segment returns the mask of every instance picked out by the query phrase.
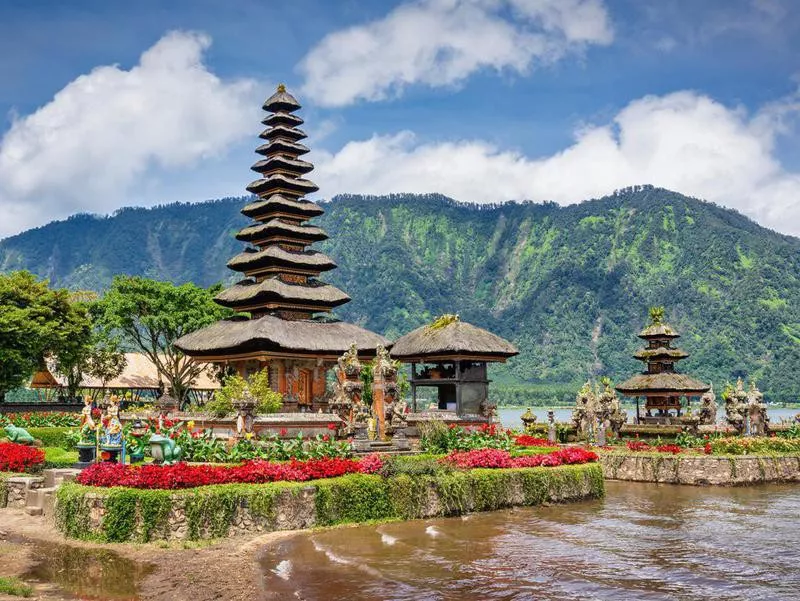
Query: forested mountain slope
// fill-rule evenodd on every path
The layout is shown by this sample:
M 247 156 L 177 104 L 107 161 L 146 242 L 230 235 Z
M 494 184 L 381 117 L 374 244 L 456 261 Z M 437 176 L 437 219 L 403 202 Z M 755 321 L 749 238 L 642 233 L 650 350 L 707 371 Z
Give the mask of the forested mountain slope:
M 319 247 L 336 260 L 340 268 L 324 277 L 354 297 L 337 314 L 392 337 L 405 332 L 441 313 L 452 312 L 513 340 L 523 353 L 495 374 L 502 383 L 575 383 L 595 373 L 622 379 L 641 367 L 629 356 L 641 342 L 634 336 L 644 324 L 649 305 L 664 304 L 669 321 L 684 334 L 679 344 L 692 355 L 680 367 L 719 385 L 740 375 L 756 378 L 772 400 L 794 400 L 800 396 L 800 249 L 800 240 L 764 229 L 738 213 L 663 189 L 640 187 L 564 208 L 554 204 L 513 203 L 484 207 L 461 204 L 438 195 L 340 196 L 325 204 L 327 213 L 317 221 L 332 237 Z M 102 290 L 116 273 L 131 273 L 178 282 L 191 280 L 203 285 L 236 279 L 224 263 L 242 247 L 233 236 L 246 220 L 239 213 L 243 198 L 142 209 L 124 209 L 109 218 L 81 215 L 0 241 L 0 270 L 26 269 L 50 278 L 55 285 Z

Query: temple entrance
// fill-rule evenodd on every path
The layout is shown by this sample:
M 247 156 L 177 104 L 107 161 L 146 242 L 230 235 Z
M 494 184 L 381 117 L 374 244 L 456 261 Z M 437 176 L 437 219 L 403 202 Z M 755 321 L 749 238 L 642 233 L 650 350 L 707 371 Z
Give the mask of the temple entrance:
M 301 369 L 300 372 L 298 382 L 298 405 L 311 405 L 313 400 L 313 392 L 312 388 L 313 380 L 311 372 L 306 369 Z

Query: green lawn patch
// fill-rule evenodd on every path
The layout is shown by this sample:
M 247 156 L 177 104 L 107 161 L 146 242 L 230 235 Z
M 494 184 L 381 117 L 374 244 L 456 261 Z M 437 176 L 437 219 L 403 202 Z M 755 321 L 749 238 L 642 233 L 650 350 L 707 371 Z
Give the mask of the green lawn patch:
M 34 588 L 15 577 L 0 577 L 0 593 L 9 594 L 7 595 L 22 597 L 31 597 Z

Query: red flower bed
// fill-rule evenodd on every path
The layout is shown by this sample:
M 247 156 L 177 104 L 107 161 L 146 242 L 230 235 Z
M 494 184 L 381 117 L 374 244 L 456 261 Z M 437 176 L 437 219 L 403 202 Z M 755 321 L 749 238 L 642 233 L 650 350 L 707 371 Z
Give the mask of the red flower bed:
M 675 444 L 664 444 L 654 447 L 644 442 L 636 440 L 627 442 L 626 446 L 628 450 L 636 452 L 643 451 L 656 451 L 661 453 L 680 454 L 683 450 L 681 447 Z
M 534 437 L 529 435 L 520 435 L 514 438 L 514 442 L 517 446 L 526 447 L 540 447 L 557 446 L 546 439 Z
M 94 464 L 82 472 L 76 479 L 78 483 L 91 486 L 106 487 L 118 486 L 145 489 L 182 489 L 215 484 L 238 483 L 265 483 L 279 481 L 303 481 L 336 477 L 351 473 L 374 473 L 383 466 L 378 456 L 369 456 L 360 460 L 337 458 L 314 459 L 305 461 L 293 461 L 286 463 L 274 463 L 259 460 L 247 462 L 237 466 L 190 465 L 183 463 L 167 466 L 150 465 L 136 466 L 106 463 Z
M 544 454 L 517 457 L 513 457 L 506 451 L 495 449 L 482 449 L 463 452 L 453 452 L 442 460 L 461 468 L 512 468 L 550 466 L 556 466 L 570 464 L 579 464 L 597 461 L 598 457 L 595 453 L 580 447 L 568 447 Z
M 0 443 L 0 472 L 23 472 L 30 468 L 43 463 L 45 459 L 45 454 L 43 450 L 39 448 L 8 442 Z

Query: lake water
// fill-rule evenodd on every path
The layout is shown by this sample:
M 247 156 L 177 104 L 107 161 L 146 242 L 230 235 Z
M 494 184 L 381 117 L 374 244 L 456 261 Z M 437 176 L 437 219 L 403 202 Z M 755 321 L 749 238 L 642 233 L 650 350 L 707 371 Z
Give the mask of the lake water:
M 520 417 L 527 409 L 522 408 L 499 408 L 498 415 L 503 426 L 510 428 L 521 428 L 522 424 Z M 780 423 L 781 419 L 792 420 L 796 414 L 800 413 L 800 408 L 768 408 L 768 414 L 772 423 Z M 554 409 L 555 419 L 558 422 L 570 422 L 571 416 L 572 408 L 561 408 L 559 409 Z M 548 408 L 532 407 L 531 410 L 537 417 L 537 423 L 547 423 L 547 418 Z M 632 424 L 635 411 L 635 407 L 625 407 L 628 414 L 628 421 Z M 720 407 L 718 415 L 721 419 L 724 414 L 724 407 Z
M 470 516 L 338 529 L 298 535 L 266 548 L 260 560 L 268 599 L 405 601 L 552 600 L 587 600 L 786 601 L 800 598 L 800 486 L 769 485 L 747 488 L 713 488 L 609 482 L 605 500 L 476 514 Z

